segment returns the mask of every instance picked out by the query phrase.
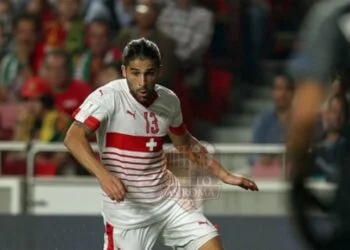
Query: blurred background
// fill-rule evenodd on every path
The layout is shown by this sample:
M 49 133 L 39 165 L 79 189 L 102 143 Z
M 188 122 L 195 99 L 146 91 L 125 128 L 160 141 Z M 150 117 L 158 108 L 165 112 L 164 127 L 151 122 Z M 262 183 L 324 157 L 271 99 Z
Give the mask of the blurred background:
M 284 144 L 290 106 L 296 82 L 286 71 L 287 62 L 296 46 L 296 40 L 304 18 L 315 0 L 0 0 L 0 249 L 15 250 L 70 249 L 102 249 L 104 231 L 100 211 L 98 184 L 66 151 L 61 142 L 71 122 L 71 114 L 93 90 L 112 80 L 122 78 L 121 69 L 122 50 L 130 40 L 145 37 L 157 43 L 162 54 L 164 73 L 158 83 L 173 90 L 181 99 L 184 119 L 188 128 L 196 137 L 210 145 L 215 155 L 228 170 L 254 178 L 260 187 L 260 193 L 251 193 L 221 185 L 219 195 L 205 202 L 201 209 L 218 226 L 226 249 L 263 250 L 286 249 L 305 249 L 291 222 L 287 194 L 289 187 Z M 337 153 L 343 153 L 349 135 L 348 100 L 343 77 L 335 71 L 327 101 L 321 112 L 315 140 L 316 163 L 311 177 L 315 189 L 326 196 L 331 194 L 337 179 Z M 97 142 L 93 135 L 90 142 Z

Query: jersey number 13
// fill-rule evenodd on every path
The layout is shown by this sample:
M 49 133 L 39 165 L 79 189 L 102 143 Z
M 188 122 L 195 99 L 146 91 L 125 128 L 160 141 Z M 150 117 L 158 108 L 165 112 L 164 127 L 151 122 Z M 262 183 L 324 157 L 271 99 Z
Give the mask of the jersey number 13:
M 153 134 L 157 134 L 159 132 L 159 128 L 158 121 L 156 114 L 153 112 L 144 112 L 144 116 L 146 123 L 146 133 L 148 134 L 152 133 Z

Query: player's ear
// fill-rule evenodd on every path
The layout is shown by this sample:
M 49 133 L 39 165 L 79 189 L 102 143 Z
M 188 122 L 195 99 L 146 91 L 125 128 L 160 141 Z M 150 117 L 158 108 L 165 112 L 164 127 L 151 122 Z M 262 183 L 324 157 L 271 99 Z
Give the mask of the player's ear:
M 126 69 L 125 65 L 123 65 L 121 66 L 122 72 L 122 74 L 125 79 L 126 77 Z

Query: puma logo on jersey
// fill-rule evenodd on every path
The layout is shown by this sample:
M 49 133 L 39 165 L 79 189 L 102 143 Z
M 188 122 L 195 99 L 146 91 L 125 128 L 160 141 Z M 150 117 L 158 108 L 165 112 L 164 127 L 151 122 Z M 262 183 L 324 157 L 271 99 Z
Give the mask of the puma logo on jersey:
M 99 88 L 100 95 L 103 96 L 103 91 L 100 89 Z
M 128 110 L 127 109 L 127 114 L 131 115 L 135 120 L 136 118 L 136 112 L 134 112 L 134 113 Z
M 199 226 L 200 225 L 207 224 L 208 226 L 208 222 L 206 221 L 198 221 Z

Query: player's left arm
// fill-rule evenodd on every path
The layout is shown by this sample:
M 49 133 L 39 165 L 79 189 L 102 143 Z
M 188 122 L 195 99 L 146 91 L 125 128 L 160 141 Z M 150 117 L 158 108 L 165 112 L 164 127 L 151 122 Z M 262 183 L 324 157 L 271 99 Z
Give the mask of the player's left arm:
M 175 133 L 170 130 L 168 134 L 176 148 L 195 164 L 198 167 L 204 168 L 220 179 L 222 181 L 227 184 L 234 185 L 238 186 L 247 190 L 258 191 L 258 188 L 254 181 L 248 179 L 240 175 L 232 174 L 223 167 L 221 165 L 207 150 L 196 138 L 191 135 L 187 129 L 183 129 L 183 131 L 181 134 Z

